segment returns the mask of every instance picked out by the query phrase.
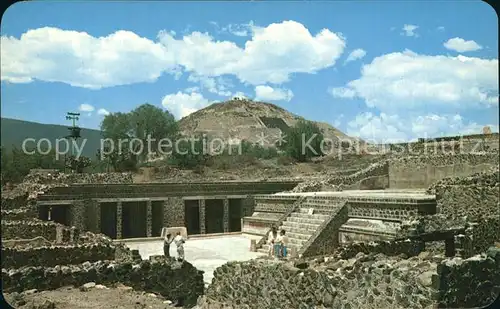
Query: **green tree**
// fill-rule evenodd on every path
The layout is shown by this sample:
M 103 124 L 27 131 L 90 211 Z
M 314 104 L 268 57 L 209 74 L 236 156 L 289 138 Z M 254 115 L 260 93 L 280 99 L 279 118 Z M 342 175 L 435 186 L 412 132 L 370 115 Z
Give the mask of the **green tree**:
M 104 118 L 101 124 L 101 129 L 104 138 L 112 142 L 107 142 L 102 150 L 103 157 L 117 171 L 121 171 L 134 170 L 139 162 L 146 159 L 149 150 L 154 151 L 158 150 L 158 143 L 161 139 L 168 138 L 171 140 L 178 133 L 178 127 L 174 117 L 170 112 L 147 103 L 140 106 L 128 113 L 111 113 Z M 148 144 L 152 147 L 149 149 Z
M 282 144 L 282 148 L 288 156 L 300 162 L 305 162 L 313 157 L 322 156 L 323 154 L 321 147 L 324 138 L 321 130 L 317 125 L 310 121 L 300 120 L 297 124 L 288 131 L 285 140 L 287 142 Z
M 13 183 L 18 183 L 22 181 L 25 176 L 29 173 L 31 169 L 53 169 L 62 170 L 64 167 L 64 160 L 57 158 L 54 151 L 52 151 L 47 154 L 41 154 L 31 149 L 27 149 L 27 153 L 14 147 L 10 150 L 8 150 L 3 147 L 1 149 L 1 178 L 2 186 L 8 182 Z
M 205 147 L 207 140 L 204 136 L 198 136 L 191 139 L 183 138 L 179 136 L 174 145 L 170 159 L 170 164 L 183 168 L 192 168 L 201 166 L 205 164 L 209 156 Z

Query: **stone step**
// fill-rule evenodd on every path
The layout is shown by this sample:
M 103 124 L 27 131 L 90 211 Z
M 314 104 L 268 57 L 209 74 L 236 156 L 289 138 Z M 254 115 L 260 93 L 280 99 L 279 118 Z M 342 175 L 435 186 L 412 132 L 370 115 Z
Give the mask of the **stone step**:
M 320 224 L 302 223 L 293 222 L 289 221 L 284 221 L 282 227 L 285 231 L 300 230 L 315 232 L 320 226 Z
M 314 224 L 321 225 L 325 220 L 320 218 L 312 219 L 314 218 L 308 219 L 310 218 L 291 217 L 288 217 L 285 222 L 292 222 L 299 223 Z
M 286 235 L 290 238 L 300 239 L 307 240 L 311 237 L 313 233 L 307 234 L 292 232 L 287 232 Z
M 304 213 L 303 211 L 302 213 L 302 209 L 300 209 L 300 212 L 297 212 L 291 213 L 291 217 L 298 218 L 314 219 L 318 219 L 325 220 L 329 218 L 329 216 L 328 215 L 320 214 L 315 214 L 310 215 L 307 213 L 309 209 L 305 209 Z

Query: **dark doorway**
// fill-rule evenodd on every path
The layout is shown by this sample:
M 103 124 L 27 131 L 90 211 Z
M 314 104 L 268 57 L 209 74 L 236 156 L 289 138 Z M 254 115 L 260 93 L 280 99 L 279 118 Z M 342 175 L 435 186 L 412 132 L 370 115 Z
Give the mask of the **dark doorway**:
M 223 204 L 223 200 L 219 199 L 210 199 L 205 201 L 205 226 L 207 234 L 216 233 L 224 233 L 223 214 L 224 209 Z
M 147 225 L 146 221 L 147 209 L 146 201 L 136 202 L 122 202 L 122 238 L 138 238 L 147 236 Z
M 201 233 L 200 223 L 199 206 L 199 201 L 197 200 L 185 200 L 184 202 L 185 216 L 185 226 L 187 230 L 188 235 L 202 234 Z
M 229 232 L 240 232 L 242 228 L 241 225 L 241 220 L 243 216 L 243 200 L 241 199 L 229 199 L 229 215 L 228 213 L 229 221 Z
M 69 216 L 71 205 L 58 205 L 56 206 L 51 206 L 50 213 L 51 221 L 52 221 L 69 226 L 70 224 Z
M 161 236 L 161 231 L 163 227 L 163 201 L 153 201 L 152 204 L 152 235 L 153 237 L 157 237 Z
M 39 219 L 44 221 L 48 221 L 48 212 L 49 206 L 45 205 L 39 205 L 38 208 L 38 217 Z
M 100 228 L 100 233 L 104 234 L 113 239 L 116 239 L 117 211 L 117 203 L 115 202 L 112 203 L 108 202 L 102 202 L 100 208 L 100 221 L 101 219 Z

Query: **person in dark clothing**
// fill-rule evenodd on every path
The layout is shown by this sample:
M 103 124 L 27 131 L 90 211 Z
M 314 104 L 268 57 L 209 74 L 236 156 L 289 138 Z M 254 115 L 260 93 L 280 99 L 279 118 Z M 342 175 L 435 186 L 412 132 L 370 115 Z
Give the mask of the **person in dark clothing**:
M 163 249 L 165 257 L 170 257 L 170 244 L 173 242 L 173 238 L 171 234 L 169 233 L 168 233 L 165 235 Z

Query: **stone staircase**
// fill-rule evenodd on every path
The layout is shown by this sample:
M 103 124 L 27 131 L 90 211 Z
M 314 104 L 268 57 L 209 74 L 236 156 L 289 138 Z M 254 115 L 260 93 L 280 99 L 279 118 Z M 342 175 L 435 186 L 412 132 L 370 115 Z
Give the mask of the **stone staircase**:
M 293 247 L 297 253 L 303 246 L 318 230 L 323 223 L 329 218 L 331 214 L 337 211 L 337 209 L 342 203 L 342 199 L 334 199 L 322 196 L 308 196 L 296 211 L 292 212 L 278 229 L 279 230 L 284 229 L 289 239 L 289 250 Z M 257 251 L 267 254 L 270 246 L 266 243 Z M 313 214 L 308 214 L 311 208 L 313 209 Z

